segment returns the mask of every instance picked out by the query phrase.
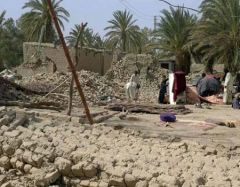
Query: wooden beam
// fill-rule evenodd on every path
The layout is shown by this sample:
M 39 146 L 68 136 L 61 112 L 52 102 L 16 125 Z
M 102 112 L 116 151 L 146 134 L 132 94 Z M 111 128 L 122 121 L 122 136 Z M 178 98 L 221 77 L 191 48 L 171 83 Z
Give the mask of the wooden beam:
M 90 114 L 90 113 L 87 102 L 86 101 L 83 91 L 81 87 L 81 85 L 77 75 L 75 67 L 70 56 L 70 54 L 65 41 L 64 37 L 57 19 L 56 14 L 52 5 L 52 1 L 50 0 L 46 1 L 48 2 L 49 10 L 54 23 L 59 36 L 61 42 L 63 47 L 66 58 L 73 76 L 75 82 L 80 96 L 85 109 L 86 114 L 88 118 L 90 124 L 93 124 L 93 120 Z

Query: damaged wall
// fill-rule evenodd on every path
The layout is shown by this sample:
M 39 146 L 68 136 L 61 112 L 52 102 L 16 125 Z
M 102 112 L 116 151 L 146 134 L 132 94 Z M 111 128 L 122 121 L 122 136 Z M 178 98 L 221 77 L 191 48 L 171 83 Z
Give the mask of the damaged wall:
M 40 53 L 41 59 L 44 63 L 40 67 L 36 68 L 29 68 L 29 64 L 35 59 L 34 54 L 36 57 L 37 51 L 38 53 L 39 44 L 35 42 L 25 42 L 23 45 L 24 63 L 17 68 L 18 72 L 23 75 L 33 75 L 37 73 L 51 73 L 53 70 L 53 64 L 50 62 L 45 62 L 46 55 L 48 57 L 56 63 L 58 71 L 67 72 L 68 70 L 67 60 L 66 60 L 62 46 L 53 47 L 55 46 L 52 44 L 41 44 L 40 49 Z M 113 55 L 111 51 L 107 51 L 99 50 L 88 48 L 84 48 L 79 50 L 80 51 L 79 64 L 76 70 L 86 70 L 98 73 L 103 76 L 110 68 L 113 60 Z M 70 53 L 73 60 L 74 54 L 74 48 L 70 48 Z

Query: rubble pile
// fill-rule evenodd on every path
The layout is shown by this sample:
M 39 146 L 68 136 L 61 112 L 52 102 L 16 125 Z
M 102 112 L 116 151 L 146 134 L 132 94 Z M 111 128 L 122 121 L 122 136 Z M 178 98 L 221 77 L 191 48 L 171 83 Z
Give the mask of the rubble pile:
M 162 69 L 158 63 L 155 63 L 150 55 L 141 54 L 141 55 L 127 54 L 122 60 L 113 63 L 111 68 L 107 73 L 105 76 L 108 79 L 113 80 L 118 83 L 122 85 L 126 84 L 129 80 L 134 71 L 139 70 L 140 72 L 140 80 L 141 84 L 140 95 L 139 100 L 142 102 L 152 103 L 156 103 L 157 101 L 159 91 L 159 87 L 158 87 L 161 81 L 162 76 L 167 74 L 168 71 L 166 69 Z
M 68 101 L 69 93 L 69 88 L 71 80 L 71 73 L 63 73 L 57 72 L 53 74 L 40 73 L 42 74 L 37 74 L 31 77 L 24 77 L 19 83 L 25 87 L 30 88 L 36 91 L 42 90 L 40 91 L 51 92 L 44 100 L 48 100 L 52 101 L 59 102 L 63 105 L 67 105 Z M 113 98 L 114 97 L 121 97 L 117 91 L 119 89 L 119 85 L 116 83 L 103 77 L 96 73 L 91 72 L 82 70 L 83 71 L 78 72 L 79 78 L 81 84 L 86 98 L 90 105 L 93 105 L 109 97 Z M 74 85 L 74 90 L 73 97 L 75 103 L 81 103 L 79 95 L 75 86 Z M 40 97 L 36 99 L 39 100 L 44 98 Z
M 163 140 L 158 138 L 144 138 L 141 132 L 129 129 L 116 130 L 116 128 L 106 126 L 106 124 L 100 124 L 91 126 L 78 123 L 75 118 L 56 113 L 40 112 L 21 109 L 11 110 L 4 108 L 0 108 L 0 143 L 1 141 L 0 150 L 0 185 L 10 187 L 23 186 L 27 187 L 38 186 L 53 186 L 57 187 L 64 186 L 94 186 L 105 187 L 110 186 L 123 187 L 164 186 L 168 187 L 207 186 L 240 186 L 239 166 L 240 160 L 239 156 L 240 152 L 239 146 L 228 147 L 205 145 L 188 140 L 181 140 L 170 137 Z
M 10 82 L 4 78 L 0 77 L 0 100 L 7 101 L 29 101 L 30 99 L 29 95 L 28 95 L 23 91 L 19 89 L 15 88 L 17 87 L 13 85 L 15 84 L 10 84 Z
M 86 98 L 90 106 L 95 105 L 99 105 L 103 101 L 110 101 L 121 100 L 125 99 L 125 93 L 124 86 L 129 80 L 131 76 L 135 70 L 140 70 L 141 87 L 139 100 L 142 102 L 148 102 L 156 103 L 158 95 L 159 90 L 158 85 L 160 84 L 161 76 L 168 71 L 161 69 L 158 65 L 154 63 L 150 55 L 138 55 L 128 54 L 121 60 L 117 62 L 114 62 L 110 70 L 106 74 L 105 76 L 100 76 L 99 74 L 83 70 L 78 72 L 79 78 L 81 84 Z M 53 74 L 42 73 L 34 75 L 30 77 L 24 77 L 16 82 L 27 88 L 35 91 L 39 91 L 49 93 L 46 97 L 41 97 L 37 96 L 31 97 L 34 102 L 45 100 L 44 101 L 54 102 L 59 103 L 64 106 L 67 106 L 68 102 L 69 94 L 69 89 L 71 78 L 71 73 L 57 72 Z M 74 87 L 73 100 L 75 106 L 79 106 L 81 103 L 76 87 Z

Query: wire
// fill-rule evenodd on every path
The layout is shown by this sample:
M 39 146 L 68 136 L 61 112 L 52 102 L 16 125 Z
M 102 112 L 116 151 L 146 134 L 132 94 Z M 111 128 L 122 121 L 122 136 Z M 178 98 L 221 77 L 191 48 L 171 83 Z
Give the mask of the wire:
M 163 2 L 169 5 L 170 6 L 178 8 L 181 8 L 190 10 L 194 11 L 198 13 L 202 13 L 198 10 L 193 8 L 182 6 L 174 5 L 165 0 L 157 0 Z
M 153 18 L 146 18 L 146 17 L 141 15 L 132 9 L 127 6 L 124 2 L 123 0 L 119 0 L 120 3 L 127 9 L 139 18 L 145 20 L 149 20 L 147 21 L 151 20 L 152 22 Z
M 131 3 L 126 0 L 121 0 L 124 2 L 130 6 L 128 7 L 130 7 L 140 14 L 141 14 L 147 17 L 152 17 L 150 18 L 154 17 L 154 15 L 150 15 L 146 14 L 142 11 L 141 11 L 134 7 Z

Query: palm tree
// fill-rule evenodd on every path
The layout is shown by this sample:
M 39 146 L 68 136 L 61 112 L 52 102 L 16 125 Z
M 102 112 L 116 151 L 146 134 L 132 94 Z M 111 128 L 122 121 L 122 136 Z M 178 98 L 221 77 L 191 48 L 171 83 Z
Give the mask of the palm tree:
M 6 11 L 4 10 L 0 15 L 0 30 L 4 24 Z
M 94 33 L 92 29 L 88 28 L 86 28 L 83 30 L 81 29 L 81 25 L 75 25 L 73 29 L 71 30 L 70 34 L 67 38 L 68 42 L 70 46 L 74 46 L 75 45 L 77 40 L 79 40 L 78 44 L 79 42 L 80 47 L 86 46 L 87 47 L 98 48 L 96 49 L 104 48 L 104 43 L 102 39 L 99 35 L 98 33 Z M 80 39 L 79 36 L 80 32 L 82 31 Z
M 240 13 L 240 7 L 239 0 L 204 0 L 200 6 L 202 13 L 202 18 L 200 22 L 196 28 L 193 33 L 192 39 L 192 43 L 195 49 L 201 51 L 204 55 L 204 59 L 207 61 L 214 59 L 215 62 L 222 63 L 233 72 L 238 71 L 240 68 Z
M 132 47 L 133 46 L 137 46 L 139 41 L 141 37 L 141 32 L 139 31 L 139 27 L 135 25 L 135 24 L 137 20 L 134 20 L 132 15 L 128 12 L 125 10 L 126 11 L 121 11 L 117 10 L 113 14 L 114 19 L 113 19 L 107 22 L 111 25 L 107 27 L 106 26 L 105 30 L 109 30 L 106 35 L 107 38 L 108 36 L 108 40 L 112 45 L 114 47 L 120 47 L 123 52 L 125 52 L 129 51 Z
M 189 73 L 190 69 L 191 57 L 189 48 L 185 46 L 188 44 L 191 29 L 192 29 L 196 22 L 196 16 L 190 14 L 189 11 L 182 9 L 184 8 L 179 8 L 175 9 L 171 7 L 170 11 L 166 10 L 163 10 L 162 13 L 161 20 L 159 24 L 159 29 L 155 32 L 158 39 L 159 44 L 159 48 L 162 52 L 163 53 L 165 58 L 175 58 L 176 62 L 176 66 L 177 70 L 181 70 L 185 72 L 185 73 Z
M 20 25 L 22 30 L 28 41 L 37 41 L 44 42 L 52 42 L 56 39 L 56 35 L 49 10 L 48 3 L 47 5 L 47 0 L 29 0 L 23 7 L 23 9 L 27 8 L 31 10 L 28 12 L 22 15 L 20 19 Z M 52 0 L 53 7 L 56 13 L 57 18 L 60 25 L 64 30 L 63 20 L 68 21 L 69 14 L 67 10 L 60 6 L 60 3 L 64 0 Z
M 2 55 L 1 50 L 2 46 L 1 48 L 1 43 L 4 38 L 3 36 L 3 32 L 4 28 L 3 28 L 5 24 L 5 17 L 6 11 L 3 11 L 0 15 L 0 42 L 1 40 L 0 45 L 0 71 L 4 69 L 3 56 L 2 58 L 3 53 Z

